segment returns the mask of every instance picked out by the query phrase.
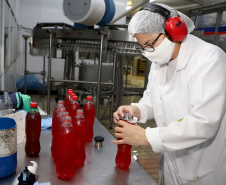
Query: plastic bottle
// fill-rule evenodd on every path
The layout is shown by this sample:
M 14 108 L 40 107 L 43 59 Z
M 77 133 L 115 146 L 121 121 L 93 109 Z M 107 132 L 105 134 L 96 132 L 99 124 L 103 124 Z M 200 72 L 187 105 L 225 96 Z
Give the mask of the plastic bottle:
M 57 177 L 63 180 L 67 180 L 72 178 L 74 171 L 75 168 L 73 163 L 76 152 L 74 147 L 75 135 L 73 125 L 72 125 L 70 116 L 66 117 L 65 117 L 64 121 L 60 126 L 60 128 L 57 134 L 58 135 L 57 140 L 58 145 L 57 146 L 56 158 L 55 162 L 56 168 Z
M 76 115 L 77 110 L 80 109 L 80 104 L 78 102 L 78 96 L 74 95 L 73 97 L 72 95 L 72 101 L 73 99 L 72 103 L 73 102 L 70 107 L 69 112 L 70 115 L 72 119 L 73 122 Z
M 5 109 L 3 101 L 0 99 L 0 117 L 7 115 L 5 113 Z
M 117 147 L 118 148 L 116 156 L 115 161 L 117 167 L 123 169 L 128 169 L 131 163 L 131 151 L 132 145 L 124 144 L 118 144 Z M 135 119 L 130 119 L 128 122 L 128 118 L 130 115 L 130 113 L 125 113 L 125 117 L 124 118 L 120 118 L 122 119 L 130 124 L 133 124 L 137 122 L 137 118 L 135 116 Z M 120 140 L 120 138 L 117 139 Z
M 74 92 L 73 91 L 72 89 L 68 89 L 67 95 L 65 96 L 64 103 L 65 108 L 68 109 L 68 102 L 70 98 L 70 94 Z
M 64 101 L 62 100 L 58 100 L 57 105 L 55 108 L 54 113 L 53 111 L 52 121 L 52 125 L 53 125 L 57 115 L 57 112 L 59 108 L 63 108 L 64 106 Z
M 52 152 L 53 159 L 55 159 L 55 155 L 57 148 L 58 143 L 57 142 L 58 132 L 62 123 L 64 122 L 65 117 L 69 116 L 69 113 L 67 112 L 61 112 L 56 116 L 58 117 L 56 123 L 54 132 L 55 132 L 53 137 L 52 138 L 51 152 Z
M 87 126 L 86 121 L 83 115 L 83 111 L 82 109 L 78 109 L 75 117 L 74 122 L 72 122 L 74 128 L 75 134 L 75 140 L 74 145 L 76 150 L 76 154 L 75 156 L 74 163 L 75 167 L 78 167 L 83 165 L 86 158 L 85 148 L 87 133 Z
M 40 140 L 41 126 L 41 116 L 39 112 L 37 106 L 39 105 L 35 102 L 31 102 L 30 105 L 31 109 L 30 110 L 27 114 L 26 119 L 26 124 L 25 128 L 26 138 L 25 151 L 27 156 L 32 157 L 36 157 L 39 155 L 41 147 L 40 148 L 40 143 L 39 138 Z
M 4 102 L 5 111 L 6 115 L 11 114 L 12 114 L 14 110 L 13 107 L 13 103 L 10 97 L 9 98 L 9 93 L 8 92 L 4 92 L 4 97 L 3 104 Z
M 62 108 L 57 109 L 56 114 L 53 116 L 55 116 L 54 120 L 52 124 L 52 141 L 51 150 L 53 158 L 54 160 L 54 154 L 55 154 L 53 150 L 54 150 L 54 146 L 53 146 L 55 142 L 56 141 L 54 141 L 57 136 L 57 129 L 60 118 L 63 112 L 66 112 L 66 108 L 64 107 L 60 107 Z
M 86 97 L 87 102 L 85 103 L 83 107 L 84 115 L 85 118 L 87 123 L 87 141 L 90 142 L 92 141 L 94 133 L 93 132 L 93 128 L 95 117 L 95 107 L 92 101 L 92 96 L 87 96 L 87 99 Z

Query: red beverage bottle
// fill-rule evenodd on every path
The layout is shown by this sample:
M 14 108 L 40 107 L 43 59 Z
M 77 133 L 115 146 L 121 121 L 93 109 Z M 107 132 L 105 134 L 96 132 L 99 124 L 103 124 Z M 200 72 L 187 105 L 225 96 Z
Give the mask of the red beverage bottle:
M 118 144 L 117 147 L 117 152 L 116 156 L 115 161 L 117 167 L 123 169 L 128 169 L 131 163 L 131 151 L 132 145 L 124 144 Z M 125 114 L 124 118 L 120 118 L 122 119 L 130 124 L 132 124 L 136 123 L 137 119 L 132 119 L 132 115 L 129 113 L 125 113 Z M 120 138 L 117 139 L 120 140 Z
M 60 125 L 60 129 L 58 131 L 57 136 L 58 134 L 57 141 L 58 145 L 57 146 L 56 158 L 55 162 L 56 168 L 57 177 L 63 180 L 67 180 L 72 178 L 74 171 L 75 168 L 73 163 L 75 154 L 76 154 L 75 147 L 74 148 L 75 135 L 73 126 L 71 122 L 71 117 L 69 116 L 64 118 L 64 122 Z
M 75 133 L 75 140 L 74 145 L 76 152 L 76 154 L 74 160 L 74 166 L 77 167 L 81 166 L 83 165 L 86 158 L 85 148 L 87 131 L 87 126 L 86 121 L 83 115 L 83 111 L 82 109 L 78 109 L 73 124 L 74 129 Z
M 30 105 L 31 109 L 30 110 L 27 114 L 26 119 L 26 124 L 25 129 L 26 137 L 25 152 L 28 157 L 36 157 L 39 155 L 41 147 L 40 146 L 40 142 L 41 124 L 41 116 L 37 107 L 39 105 L 35 102 L 31 102 Z
M 84 104 L 83 109 L 84 113 L 84 117 L 85 117 L 87 124 L 87 141 L 90 142 L 92 141 L 94 135 L 93 131 L 93 127 L 95 118 L 95 107 L 92 101 L 92 96 L 87 96 L 86 100 L 88 101 Z
M 57 142 L 58 132 L 61 127 L 61 125 L 64 121 L 64 118 L 70 115 L 69 114 L 68 112 L 67 112 L 63 109 L 62 111 L 64 112 L 59 112 L 56 119 L 56 124 L 54 128 L 54 136 L 52 138 L 51 152 L 52 152 L 53 159 L 55 159 L 55 156 L 57 148 L 58 143 Z
M 72 119 L 72 123 L 73 122 L 76 115 L 77 110 L 80 109 L 80 104 L 78 102 L 78 96 L 74 95 L 73 97 L 72 95 L 72 101 L 73 99 L 72 103 L 73 102 L 70 107 L 69 112 L 70 115 Z
M 53 146 L 55 141 L 54 140 L 56 136 L 57 132 L 57 126 L 59 122 L 60 117 L 63 112 L 66 112 L 66 108 L 64 107 L 62 107 L 58 109 L 57 110 L 54 116 L 54 121 L 52 123 L 52 141 L 51 150 L 53 158 L 54 158 L 54 154 L 53 149 L 54 147 Z
M 55 108 L 54 113 L 53 111 L 52 121 L 52 125 L 53 125 L 56 118 L 57 112 L 59 108 L 63 108 L 64 106 L 64 101 L 62 100 L 58 100 L 57 105 Z
M 73 90 L 72 89 L 68 89 L 68 92 L 66 96 L 65 95 L 64 104 L 65 107 L 68 111 L 68 105 L 70 98 L 71 93 L 73 93 Z

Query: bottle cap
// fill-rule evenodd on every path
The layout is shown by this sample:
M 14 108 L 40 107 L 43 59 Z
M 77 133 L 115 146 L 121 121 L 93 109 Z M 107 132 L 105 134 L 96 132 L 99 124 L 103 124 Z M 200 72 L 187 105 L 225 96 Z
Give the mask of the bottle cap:
M 68 89 L 68 95 L 69 93 L 69 92 L 73 92 L 73 89 Z
M 31 102 L 30 105 L 31 108 L 35 108 L 39 105 L 35 102 Z
M 78 100 L 78 96 L 74 95 L 73 97 L 72 95 L 72 99 L 77 101 Z
M 94 139 L 95 143 L 95 147 L 98 148 L 98 149 L 102 147 L 102 143 L 104 140 L 105 139 L 101 136 L 96 136 Z
M 89 101 L 92 101 L 92 96 L 88 96 L 85 98 Z
M 82 109 L 78 109 L 76 113 L 77 114 L 83 114 L 83 110 Z
M 77 95 L 73 92 L 72 94 L 71 92 L 71 96 L 75 96 Z

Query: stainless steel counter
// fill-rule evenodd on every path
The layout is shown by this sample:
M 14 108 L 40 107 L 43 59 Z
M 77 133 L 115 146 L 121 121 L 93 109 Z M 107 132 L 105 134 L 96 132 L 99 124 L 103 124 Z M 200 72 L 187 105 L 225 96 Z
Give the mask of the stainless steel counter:
M 36 179 L 39 183 L 51 182 L 51 185 L 65 185 L 69 184 L 84 185 L 146 185 L 156 185 L 155 181 L 142 169 L 136 161 L 132 158 L 131 164 L 129 170 L 123 170 L 116 168 L 115 163 L 115 157 L 117 150 L 117 146 L 110 141 L 114 139 L 110 133 L 101 125 L 96 118 L 94 125 L 94 136 L 103 136 L 104 140 L 102 148 L 99 149 L 95 148 L 95 144 L 94 141 L 86 144 L 86 160 L 84 166 L 81 167 L 75 170 L 73 178 L 69 181 L 63 181 L 57 178 L 55 165 L 51 156 L 51 129 L 42 130 L 40 139 L 41 145 L 41 150 L 40 154 L 38 158 L 30 158 L 26 157 L 24 150 L 25 143 L 19 144 L 17 150 L 18 159 L 18 163 L 16 173 L 6 178 L 0 179 L 0 185 L 17 185 L 17 178 L 27 165 L 32 165 L 29 161 L 35 161 L 38 163 L 39 167 L 37 172 Z

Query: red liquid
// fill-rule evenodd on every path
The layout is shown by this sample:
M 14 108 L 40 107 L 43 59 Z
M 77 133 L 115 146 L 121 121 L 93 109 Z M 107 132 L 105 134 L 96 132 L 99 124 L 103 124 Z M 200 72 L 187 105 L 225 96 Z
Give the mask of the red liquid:
M 75 133 L 75 148 L 76 152 L 74 160 L 74 166 L 78 167 L 83 165 L 86 158 L 85 148 L 87 133 L 86 121 L 83 115 L 84 114 L 77 114 L 74 120 L 73 125 Z
M 74 130 L 72 125 L 71 122 L 67 123 L 68 122 L 64 122 L 60 127 L 58 134 L 57 140 L 58 146 L 57 144 L 56 161 L 55 159 L 56 170 L 58 178 L 62 179 L 63 180 L 67 180 L 72 178 L 74 171 L 74 165 L 72 161 L 74 161 L 74 158 L 76 153 L 74 145 L 75 137 Z
M 52 142 L 51 150 L 53 158 L 54 159 L 55 159 L 55 155 L 57 148 L 58 143 L 57 142 L 58 133 L 61 128 L 61 124 L 65 123 L 64 122 L 64 119 L 63 118 L 70 115 L 69 114 L 68 112 L 61 112 L 57 114 L 56 120 L 56 124 L 54 128 L 55 129 L 53 133 Z
M 116 156 L 115 161 L 117 167 L 123 169 L 128 169 L 131 163 L 131 151 L 132 145 L 124 144 L 118 144 L 117 147 L 118 148 Z M 120 138 L 117 139 L 120 140 Z
M 53 119 L 52 124 L 52 141 L 51 150 L 53 158 L 54 158 L 54 152 L 53 150 L 55 141 L 54 141 L 57 134 L 55 133 L 57 133 L 57 129 L 60 117 L 64 111 L 65 113 L 66 111 L 66 109 L 64 108 L 60 108 L 56 110 L 55 114 L 53 114 L 53 118 L 51 119 Z
M 40 148 L 40 143 L 39 138 L 40 140 L 41 126 L 41 117 L 39 112 L 33 112 L 31 111 L 27 113 L 26 120 L 26 124 L 25 129 L 26 137 L 25 152 L 27 156 L 32 157 L 36 157 L 39 155 L 41 147 Z
M 77 110 L 80 109 L 80 103 L 79 105 L 78 101 L 73 100 L 73 104 L 71 104 L 71 106 L 69 108 L 69 115 L 71 116 L 72 120 L 73 123 L 76 115 Z
M 132 146 L 127 144 L 119 144 L 118 147 L 117 156 L 116 154 L 115 162 L 117 167 L 123 169 L 128 169 L 131 163 L 131 150 Z
M 95 107 L 93 103 L 91 102 L 93 101 L 87 101 L 84 105 L 83 107 L 84 115 L 85 118 L 87 123 L 87 141 L 90 142 L 92 141 L 94 135 L 93 131 L 93 127 L 95 118 Z

